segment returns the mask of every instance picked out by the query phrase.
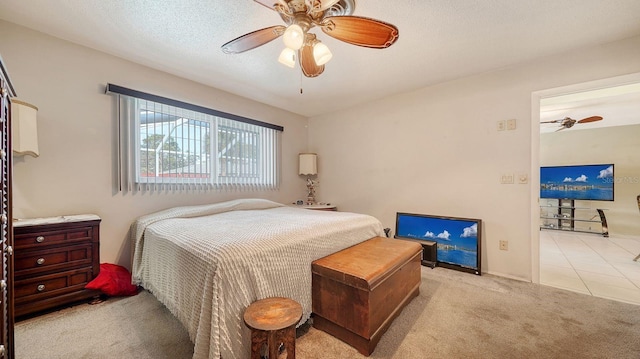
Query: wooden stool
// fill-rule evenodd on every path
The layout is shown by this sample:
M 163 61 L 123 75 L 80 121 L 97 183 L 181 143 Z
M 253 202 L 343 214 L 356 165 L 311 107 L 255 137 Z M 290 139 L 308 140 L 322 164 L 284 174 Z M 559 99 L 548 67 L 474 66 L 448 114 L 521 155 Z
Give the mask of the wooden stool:
M 279 348 L 282 344 L 286 350 L 287 354 L 287 359 L 295 359 L 295 340 L 296 334 L 295 329 L 302 316 L 302 309 L 301 305 L 292 299 L 280 297 L 272 297 L 256 301 L 247 308 L 244 313 L 244 319 L 245 323 L 251 330 L 251 359 L 261 359 L 261 353 L 264 346 L 267 346 L 268 359 L 277 359 Z

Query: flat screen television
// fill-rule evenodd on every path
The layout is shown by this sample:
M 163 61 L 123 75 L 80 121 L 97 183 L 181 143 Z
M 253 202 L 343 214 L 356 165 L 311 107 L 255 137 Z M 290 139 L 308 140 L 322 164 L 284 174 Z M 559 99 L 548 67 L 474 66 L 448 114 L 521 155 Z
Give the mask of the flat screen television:
M 406 213 L 397 213 L 396 222 L 396 232 L 395 237 L 420 241 L 436 242 L 437 252 L 437 266 L 449 268 L 481 275 L 481 233 L 482 221 L 478 219 L 451 217 Z
M 601 201 L 614 201 L 614 164 L 595 164 L 593 165 L 573 165 L 540 167 L 540 198 L 553 199 L 586 200 Z

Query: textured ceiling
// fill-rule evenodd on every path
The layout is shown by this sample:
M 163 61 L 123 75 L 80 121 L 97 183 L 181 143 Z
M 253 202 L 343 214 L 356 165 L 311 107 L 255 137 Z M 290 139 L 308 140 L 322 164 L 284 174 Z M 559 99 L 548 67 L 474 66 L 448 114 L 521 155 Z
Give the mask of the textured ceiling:
M 640 34 L 640 0 L 404 0 L 400 1 L 358 0 L 354 15 L 369 17 L 395 24 L 401 33 L 398 42 L 388 49 L 378 50 L 349 45 L 328 37 L 316 29 L 319 38 L 330 47 L 334 55 L 323 74 L 313 80 L 301 77 L 299 68 L 291 69 L 276 62 L 283 45 L 279 39 L 243 54 L 228 55 L 219 50 L 222 44 L 247 32 L 282 23 L 277 13 L 251 0 L 1 0 L 0 19 L 5 20 L 239 95 L 307 116 L 318 115 L 441 82 L 591 45 L 618 40 Z

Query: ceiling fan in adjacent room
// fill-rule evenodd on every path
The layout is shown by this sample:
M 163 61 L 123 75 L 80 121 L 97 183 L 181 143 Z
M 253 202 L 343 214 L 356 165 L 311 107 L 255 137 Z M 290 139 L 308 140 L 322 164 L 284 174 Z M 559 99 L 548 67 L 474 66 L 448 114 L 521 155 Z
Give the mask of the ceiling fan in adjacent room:
M 560 123 L 560 128 L 555 132 L 565 129 L 571 128 L 576 124 L 580 124 L 593 122 L 602 120 L 604 118 L 600 116 L 592 116 L 580 120 L 576 120 L 569 117 L 566 117 L 562 119 L 541 122 L 541 124 L 552 123 Z
M 366 47 L 382 49 L 391 46 L 399 37 L 398 29 L 394 25 L 370 18 L 351 15 L 355 9 L 355 0 L 253 0 L 277 12 L 286 25 L 278 25 L 256 30 L 232 40 L 222 45 L 222 51 L 228 54 L 237 54 L 256 48 L 282 36 L 286 47 L 281 53 L 278 60 L 291 68 L 295 67 L 296 59 L 300 64 L 303 74 L 307 77 L 315 77 L 323 73 L 325 64 L 331 59 L 332 55 L 328 47 L 319 40 L 310 30 L 315 27 L 320 28 L 327 35 L 350 44 Z

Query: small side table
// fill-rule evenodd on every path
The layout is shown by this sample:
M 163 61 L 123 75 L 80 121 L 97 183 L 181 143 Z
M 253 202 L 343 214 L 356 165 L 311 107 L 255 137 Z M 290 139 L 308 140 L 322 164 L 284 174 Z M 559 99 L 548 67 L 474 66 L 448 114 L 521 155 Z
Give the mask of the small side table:
M 337 207 L 336 205 L 328 204 L 322 204 L 302 205 L 295 205 L 294 203 L 293 207 L 308 209 L 314 210 L 335 211 L 337 211 Z
M 296 334 L 295 329 L 302 316 L 302 308 L 300 304 L 292 299 L 280 297 L 272 297 L 256 301 L 247 308 L 244 313 L 244 322 L 251 331 L 251 359 L 261 359 L 262 349 L 266 346 L 268 355 L 267 359 L 277 359 L 280 345 L 283 344 L 287 354 L 287 359 L 295 359 L 295 340 Z

